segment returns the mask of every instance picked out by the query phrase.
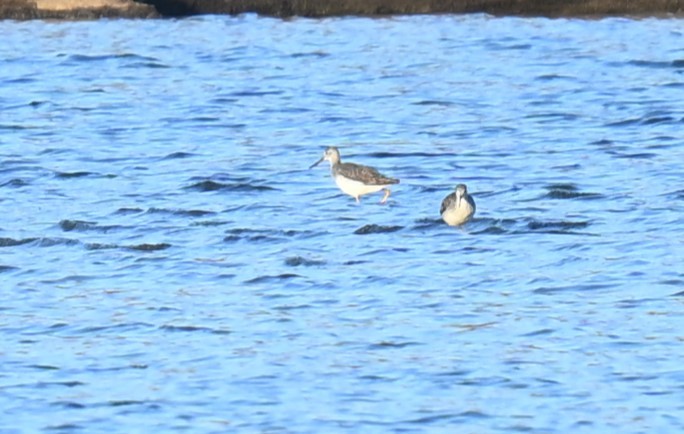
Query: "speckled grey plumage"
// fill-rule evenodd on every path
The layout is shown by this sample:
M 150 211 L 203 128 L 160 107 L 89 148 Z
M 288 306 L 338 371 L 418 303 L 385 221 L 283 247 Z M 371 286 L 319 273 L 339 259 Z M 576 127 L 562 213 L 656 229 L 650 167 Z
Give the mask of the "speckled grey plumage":
M 361 196 L 367 194 L 382 190 L 386 193 L 380 203 L 384 203 L 390 195 L 390 190 L 386 187 L 401 182 L 397 179 L 388 177 L 380 173 L 375 168 L 353 163 L 342 163 L 339 151 L 336 147 L 327 147 L 323 155 L 317 162 L 310 166 L 311 169 L 324 160 L 330 161 L 331 174 L 339 188 L 345 193 L 353 197 L 359 202 Z
M 441 205 L 440 214 L 446 223 L 454 226 L 463 224 L 469 221 L 476 211 L 476 207 L 474 199 L 468 194 L 466 185 L 462 184 L 458 184 L 455 189 L 455 191 L 444 198 Z M 460 193 L 461 199 L 459 204 L 458 197 Z
M 353 163 L 340 163 L 342 162 L 332 165 L 332 169 L 333 176 L 343 176 L 346 178 L 362 182 L 367 185 L 387 185 L 396 184 L 400 182 L 398 179 L 390 178 L 380 173 L 374 168 Z

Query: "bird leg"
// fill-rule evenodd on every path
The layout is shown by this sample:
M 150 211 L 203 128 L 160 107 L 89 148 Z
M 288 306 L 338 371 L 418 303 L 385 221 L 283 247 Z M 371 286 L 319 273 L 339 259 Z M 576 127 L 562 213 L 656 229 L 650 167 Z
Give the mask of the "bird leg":
M 391 193 L 389 189 L 383 189 L 383 190 L 385 193 L 383 199 L 379 202 L 382 204 L 386 203 L 387 200 Z

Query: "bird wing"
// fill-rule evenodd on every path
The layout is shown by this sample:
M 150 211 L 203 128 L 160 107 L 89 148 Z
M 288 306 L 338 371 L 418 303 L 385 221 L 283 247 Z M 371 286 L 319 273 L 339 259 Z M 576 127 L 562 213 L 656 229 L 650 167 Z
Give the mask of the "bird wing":
M 476 205 L 474 200 L 472 196 L 470 195 L 468 195 L 466 199 L 467 199 L 468 203 L 472 206 L 473 214 L 475 213 L 476 209 Z
M 445 197 L 443 201 L 442 202 L 440 210 L 440 215 L 444 213 L 444 211 L 455 204 L 456 200 L 456 193 L 454 192 Z
M 398 179 L 390 178 L 383 175 L 374 168 L 353 163 L 341 163 L 337 170 L 339 174 L 350 179 L 362 182 L 369 185 L 383 185 L 400 183 Z

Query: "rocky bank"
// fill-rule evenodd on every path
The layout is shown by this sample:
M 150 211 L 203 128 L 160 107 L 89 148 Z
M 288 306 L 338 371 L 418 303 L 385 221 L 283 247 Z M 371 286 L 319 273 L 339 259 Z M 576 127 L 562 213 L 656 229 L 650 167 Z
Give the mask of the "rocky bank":
M 487 13 L 495 15 L 512 15 L 562 17 L 645 16 L 684 15 L 684 0 L 0 0 L 0 19 L 63 19 L 132 18 L 175 17 L 203 14 L 237 14 L 251 12 L 269 16 L 284 17 L 298 16 L 315 17 L 353 15 L 429 14 L 444 13 Z

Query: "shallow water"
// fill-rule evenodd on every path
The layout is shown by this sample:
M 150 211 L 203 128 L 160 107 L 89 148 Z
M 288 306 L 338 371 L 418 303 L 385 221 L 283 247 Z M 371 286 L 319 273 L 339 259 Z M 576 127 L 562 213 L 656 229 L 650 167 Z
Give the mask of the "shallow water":
M 0 241 L 1 432 L 517 432 L 678 432 L 684 429 L 684 371 L 681 367 L 684 234 L 684 54 L 680 19 L 557 20 L 470 16 L 279 20 L 251 16 L 149 21 L 51 22 L 1 22 L 0 67 Z M 360 205 L 338 191 L 323 165 L 307 170 L 328 145 L 339 146 L 344 160 L 372 165 L 401 181 L 385 206 L 379 194 L 364 197 Z M 460 229 L 445 226 L 439 218 L 440 201 L 460 182 L 467 184 L 479 207 L 474 220 Z

